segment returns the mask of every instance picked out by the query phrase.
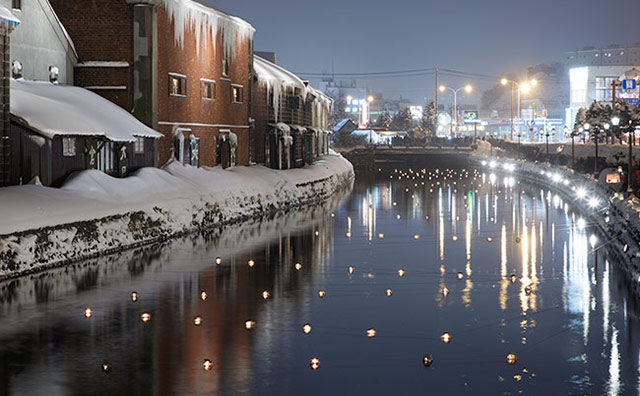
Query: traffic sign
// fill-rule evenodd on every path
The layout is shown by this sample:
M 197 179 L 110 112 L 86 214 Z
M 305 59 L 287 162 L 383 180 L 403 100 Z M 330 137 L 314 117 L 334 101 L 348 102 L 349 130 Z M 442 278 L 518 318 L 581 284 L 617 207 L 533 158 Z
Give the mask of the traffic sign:
M 637 81 L 634 79 L 626 79 L 622 81 L 622 89 L 625 90 L 636 90 L 637 88 Z
M 639 105 L 640 101 L 638 98 L 623 98 L 624 101 L 632 105 L 637 106 Z
M 529 120 L 528 123 L 528 125 L 533 126 L 535 125 L 535 120 L 531 119 L 533 120 Z

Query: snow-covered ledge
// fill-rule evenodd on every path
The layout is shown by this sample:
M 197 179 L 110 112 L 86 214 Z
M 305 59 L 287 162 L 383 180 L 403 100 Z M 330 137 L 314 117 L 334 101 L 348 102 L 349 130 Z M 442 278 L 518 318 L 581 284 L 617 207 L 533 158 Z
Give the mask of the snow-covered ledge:
M 352 187 L 354 177 L 353 166 L 339 154 L 329 154 L 309 167 L 279 171 L 260 166 L 238 167 L 225 170 L 218 168 L 196 168 L 171 162 L 162 169 L 144 168 L 124 179 L 116 179 L 97 171 L 84 171 L 72 176 L 61 189 L 30 185 L 1 188 L 0 201 L 0 279 L 19 275 L 100 255 L 148 244 L 208 228 L 216 227 L 304 205 L 322 202 L 336 193 Z

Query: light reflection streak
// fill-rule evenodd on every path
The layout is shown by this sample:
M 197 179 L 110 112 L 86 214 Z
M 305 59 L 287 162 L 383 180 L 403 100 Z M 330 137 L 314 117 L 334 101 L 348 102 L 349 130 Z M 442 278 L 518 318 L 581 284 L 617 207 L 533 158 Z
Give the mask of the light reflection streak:
M 530 284 L 529 273 L 529 251 L 530 245 L 527 227 L 523 227 L 522 246 L 521 279 L 520 302 L 522 312 L 526 314 L 529 308 L 527 295 L 524 289 Z
M 500 271 L 501 277 L 499 299 L 499 303 L 500 307 L 503 311 L 507 309 L 507 305 L 508 297 L 507 293 L 509 282 L 507 278 L 507 261 L 506 234 L 506 225 L 502 224 L 501 241 L 501 267 Z
M 439 242 L 440 260 L 443 261 L 444 259 L 444 215 L 443 206 L 442 187 L 438 188 L 439 193 L 438 206 L 439 216 L 438 214 L 439 222 Z
M 618 331 L 614 326 L 613 328 L 611 346 L 609 369 L 609 379 L 608 383 L 607 392 L 609 396 L 618 395 L 621 393 L 622 389 L 620 379 L 620 357 L 618 337 Z
M 605 345 L 608 341 L 609 322 L 610 310 L 610 301 L 609 278 L 609 264 L 606 260 L 603 273 L 602 286 L 602 295 L 603 317 L 603 338 Z

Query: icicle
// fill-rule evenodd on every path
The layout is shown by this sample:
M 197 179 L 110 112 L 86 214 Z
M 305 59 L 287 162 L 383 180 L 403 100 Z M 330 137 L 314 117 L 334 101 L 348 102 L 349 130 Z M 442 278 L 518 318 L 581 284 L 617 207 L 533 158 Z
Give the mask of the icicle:
M 223 49 L 231 58 L 235 58 L 237 43 L 252 39 L 255 29 L 247 22 L 239 18 L 228 15 L 190 0 L 161 0 L 164 7 L 167 11 L 170 22 L 174 22 L 174 40 L 180 47 L 184 48 L 185 31 L 190 30 L 194 33 L 196 41 L 196 50 L 199 55 L 201 41 L 206 47 L 211 37 L 214 52 L 216 48 L 216 37 L 219 33 L 223 33 Z

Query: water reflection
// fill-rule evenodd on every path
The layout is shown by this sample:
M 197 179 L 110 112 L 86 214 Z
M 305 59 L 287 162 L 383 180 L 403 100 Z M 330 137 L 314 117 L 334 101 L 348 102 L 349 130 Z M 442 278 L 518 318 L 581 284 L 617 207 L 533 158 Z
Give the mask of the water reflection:
M 416 394 L 426 389 L 449 394 L 618 394 L 638 392 L 640 368 L 639 307 L 615 263 L 602 248 L 594 252 L 588 241 L 593 227 L 558 196 L 505 175 L 462 169 L 399 169 L 360 178 L 350 199 L 337 198 L 326 205 L 280 214 L 266 220 L 204 233 L 150 248 L 141 249 L 5 282 L 0 284 L 0 394 L 282 394 Z M 508 353 L 518 357 L 513 365 L 504 361 Z M 92 307 L 92 319 L 84 319 L 84 308 Z M 143 312 L 151 314 L 148 323 L 140 320 Z M 111 366 L 107 374 L 101 367 L 106 361 Z M 441 342 L 446 332 L 450 342 Z

